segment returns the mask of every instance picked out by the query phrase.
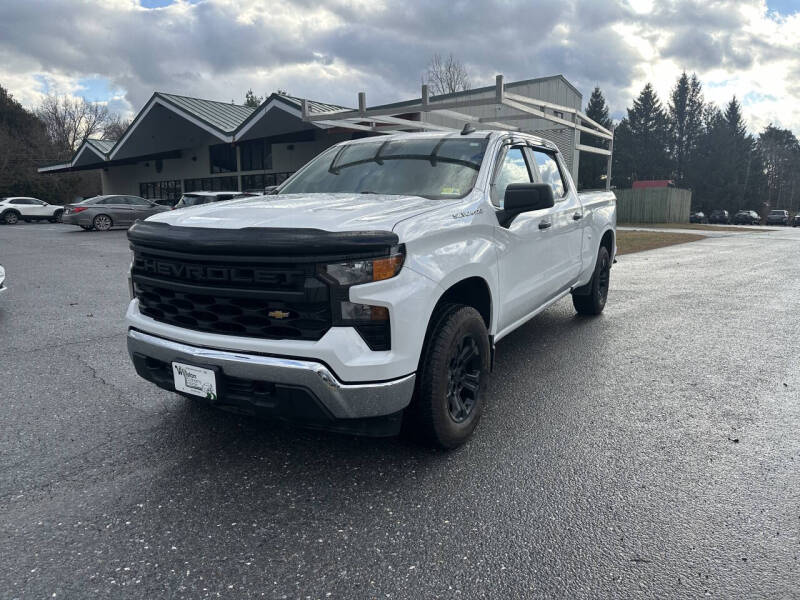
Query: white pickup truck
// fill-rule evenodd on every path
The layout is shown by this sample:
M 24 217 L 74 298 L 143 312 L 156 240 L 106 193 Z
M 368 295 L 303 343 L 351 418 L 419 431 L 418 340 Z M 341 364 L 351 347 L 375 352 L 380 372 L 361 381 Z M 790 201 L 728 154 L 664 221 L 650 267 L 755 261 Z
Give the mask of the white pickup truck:
M 578 313 L 597 316 L 605 306 L 615 248 L 616 203 L 612 192 L 578 193 L 554 143 L 528 135 L 497 131 L 456 134 L 426 133 L 382 136 L 341 143 L 325 151 L 280 186 L 276 195 L 239 199 L 159 214 L 134 224 L 128 234 L 133 254 L 130 283 L 132 298 L 127 313 L 129 353 L 140 376 L 168 390 L 204 398 L 221 408 L 300 421 L 309 426 L 376 435 L 397 434 L 402 423 L 435 445 L 450 449 L 464 442 L 475 429 L 483 408 L 485 384 L 499 340 L 569 293 Z

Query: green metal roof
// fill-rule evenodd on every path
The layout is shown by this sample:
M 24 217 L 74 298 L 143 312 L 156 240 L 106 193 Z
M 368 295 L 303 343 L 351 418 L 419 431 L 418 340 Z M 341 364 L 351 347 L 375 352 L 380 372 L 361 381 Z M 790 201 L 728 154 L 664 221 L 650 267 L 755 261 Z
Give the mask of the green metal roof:
M 352 110 L 352 108 L 338 105 L 323 103 L 311 100 L 308 101 L 309 110 L 316 112 L 327 112 L 345 110 Z M 299 110 L 302 106 L 302 99 L 286 95 L 279 94 L 275 94 L 268 98 L 265 102 L 273 97 L 286 101 L 286 102 L 295 105 Z
M 156 92 L 158 96 L 174 106 L 192 115 L 218 130 L 227 134 L 233 133 L 247 118 L 255 110 L 251 107 L 229 103 Z
M 107 155 L 116 142 L 115 140 L 95 139 L 91 138 L 87 138 L 86 142 L 103 154 Z

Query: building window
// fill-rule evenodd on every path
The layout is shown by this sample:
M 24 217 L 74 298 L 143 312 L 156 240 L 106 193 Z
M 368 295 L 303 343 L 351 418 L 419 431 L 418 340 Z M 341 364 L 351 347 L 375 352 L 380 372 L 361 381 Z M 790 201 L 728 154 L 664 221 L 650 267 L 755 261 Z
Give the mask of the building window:
M 283 172 L 279 173 L 275 173 L 248 175 L 242 175 L 242 189 L 246 191 L 249 190 L 263 190 L 265 187 L 278 185 L 282 183 L 291 175 L 294 173 L 291 172 Z
M 228 143 L 209 146 L 210 160 L 210 172 L 213 173 L 237 172 L 236 148 Z
M 272 158 L 271 145 L 263 138 L 249 141 L 240 144 L 241 160 L 241 171 L 268 170 L 272 170 Z
M 238 177 L 234 176 L 227 176 L 225 177 L 216 177 L 189 179 L 184 179 L 184 193 L 199 191 L 239 191 L 238 181 Z
M 171 203 L 177 202 L 181 194 L 181 184 L 180 180 L 164 180 L 162 181 L 140 183 L 140 195 L 142 198 L 159 201 L 167 201 Z

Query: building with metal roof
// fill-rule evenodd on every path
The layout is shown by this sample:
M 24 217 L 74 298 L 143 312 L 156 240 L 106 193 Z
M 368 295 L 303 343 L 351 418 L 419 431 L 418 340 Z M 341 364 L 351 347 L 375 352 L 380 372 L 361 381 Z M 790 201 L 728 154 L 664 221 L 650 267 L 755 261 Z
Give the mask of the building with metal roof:
M 91 170 L 101 170 L 103 193 L 136 195 L 168 203 L 176 202 L 183 192 L 258 189 L 278 184 L 323 150 L 340 141 L 391 130 L 403 130 L 404 118 L 384 117 L 382 121 L 362 123 L 355 121 L 317 120 L 305 118 L 303 112 L 321 114 L 354 111 L 348 107 L 275 94 L 269 96 L 256 108 L 230 103 L 155 92 L 118 141 L 87 139 L 69 162 L 41 167 L 39 173 Z M 495 86 L 430 97 L 431 105 L 447 103 L 458 111 L 421 112 L 415 109 L 415 100 L 372 107 L 371 111 L 388 111 L 436 129 L 461 126 L 460 117 L 467 115 L 483 123 L 496 115 L 501 122 L 509 107 L 488 103 L 495 93 Z M 561 75 L 504 84 L 518 96 L 580 112 L 582 101 L 581 93 Z M 515 124 L 517 130 L 533 132 L 556 143 L 562 151 L 570 169 L 577 174 L 579 133 L 556 122 L 550 119 L 539 119 L 533 116 Z

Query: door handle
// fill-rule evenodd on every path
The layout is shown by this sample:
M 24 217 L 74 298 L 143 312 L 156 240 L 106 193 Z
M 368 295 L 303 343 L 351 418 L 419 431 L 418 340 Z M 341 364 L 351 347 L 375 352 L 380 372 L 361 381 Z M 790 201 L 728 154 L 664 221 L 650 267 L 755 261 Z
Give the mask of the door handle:
M 552 226 L 552 222 L 548 221 L 540 221 L 537 227 L 541 230 L 547 229 L 551 227 Z
M 573 220 L 576 221 L 580 220 L 583 216 L 582 213 L 577 212 L 573 214 Z

